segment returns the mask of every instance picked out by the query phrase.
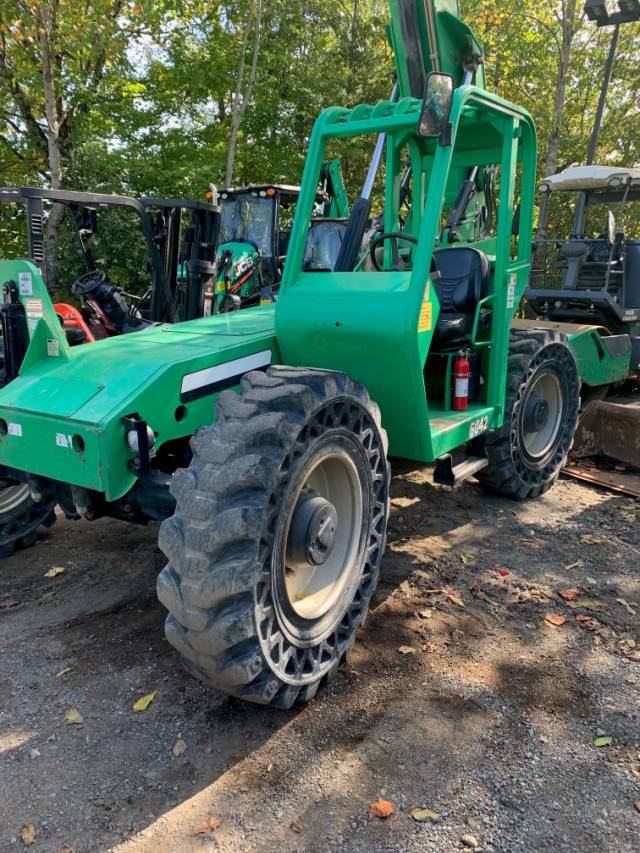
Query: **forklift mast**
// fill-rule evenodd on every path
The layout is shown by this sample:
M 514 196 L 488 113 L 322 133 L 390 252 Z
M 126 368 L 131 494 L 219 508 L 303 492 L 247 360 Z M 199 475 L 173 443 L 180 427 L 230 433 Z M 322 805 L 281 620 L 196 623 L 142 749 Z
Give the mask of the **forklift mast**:
M 394 54 L 400 98 L 410 96 L 422 99 L 425 94 L 425 85 L 428 74 L 433 71 L 450 74 L 454 77 L 454 88 L 466 82 L 486 89 L 485 73 L 482 64 L 482 49 L 473 32 L 460 17 L 458 0 L 390 0 L 390 22 L 388 26 L 388 35 Z M 468 71 L 470 78 L 465 80 Z

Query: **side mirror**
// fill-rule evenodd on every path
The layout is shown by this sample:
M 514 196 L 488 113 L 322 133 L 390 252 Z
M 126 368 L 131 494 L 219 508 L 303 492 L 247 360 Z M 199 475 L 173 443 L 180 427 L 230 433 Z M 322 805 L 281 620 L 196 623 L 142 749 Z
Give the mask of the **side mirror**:
M 426 92 L 423 102 L 418 128 L 419 135 L 426 138 L 439 138 L 442 144 L 449 144 L 447 140 L 454 88 L 454 81 L 452 75 L 438 72 L 431 72 L 427 77 Z

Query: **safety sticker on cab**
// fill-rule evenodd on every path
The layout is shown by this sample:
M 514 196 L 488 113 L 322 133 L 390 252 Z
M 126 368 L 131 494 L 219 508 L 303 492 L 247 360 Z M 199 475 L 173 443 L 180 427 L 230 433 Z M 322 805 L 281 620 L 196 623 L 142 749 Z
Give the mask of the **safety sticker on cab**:
M 33 287 L 32 276 L 30 272 L 20 272 L 18 277 L 19 279 L 19 294 L 22 296 L 32 296 L 33 292 Z
M 430 331 L 432 327 L 432 302 L 423 302 L 422 305 L 419 316 L 418 331 L 423 332 Z
M 24 303 L 27 317 L 39 318 L 43 318 L 43 304 L 41 299 L 26 299 Z

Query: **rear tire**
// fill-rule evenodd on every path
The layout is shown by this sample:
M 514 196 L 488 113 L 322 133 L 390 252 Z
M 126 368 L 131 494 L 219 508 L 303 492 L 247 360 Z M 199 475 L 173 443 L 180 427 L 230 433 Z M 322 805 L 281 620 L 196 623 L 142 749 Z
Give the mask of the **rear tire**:
M 364 619 L 377 581 L 384 547 L 389 504 L 389 473 L 386 435 L 380 425 L 380 413 L 363 386 L 336 372 L 278 367 L 244 376 L 240 394 L 225 390 L 218 399 L 214 426 L 199 430 L 192 440 L 193 458 L 189 468 L 176 472 L 171 489 L 177 500 L 176 514 L 162 524 L 158 543 L 170 561 L 158 578 L 158 597 L 169 611 L 165 624 L 166 636 L 179 652 L 188 671 L 197 678 L 232 695 L 254 702 L 284 708 L 313 697 L 321 683 L 332 678 Z
M 477 475 L 483 488 L 520 500 L 537 497 L 552 487 L 565 463 L 574 438 L 580 405 L 580 380 L 576 362 L 564 336 L 555 331 L 531 329 L 511 333 L 509 350 L 504 424 L 501 429 L 487 436 L 485 444 L 489 465 Z

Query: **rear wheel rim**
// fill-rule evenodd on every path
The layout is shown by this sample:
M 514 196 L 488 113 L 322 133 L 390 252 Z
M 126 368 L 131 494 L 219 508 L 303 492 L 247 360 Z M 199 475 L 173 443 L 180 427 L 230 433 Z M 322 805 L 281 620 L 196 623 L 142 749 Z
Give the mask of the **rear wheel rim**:
M 534 464 L 541 464 L 555 448 L 561 436 L 565 399 L 561 382 L 558 376 L 553 371 L 543 371 L 533 382 L 522 404 L 522 447 L 529 460 Z

